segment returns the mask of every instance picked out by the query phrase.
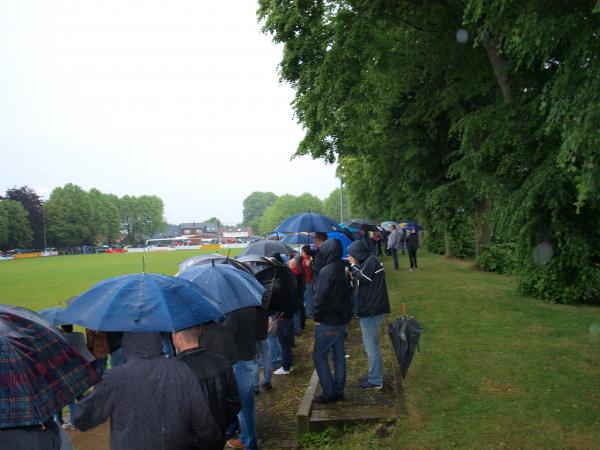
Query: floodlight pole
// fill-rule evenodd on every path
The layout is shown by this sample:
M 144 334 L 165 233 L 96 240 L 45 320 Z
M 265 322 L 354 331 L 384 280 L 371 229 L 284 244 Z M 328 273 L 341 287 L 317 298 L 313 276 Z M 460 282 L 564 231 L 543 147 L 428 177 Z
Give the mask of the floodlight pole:
M 340 223 L 343 223 L 344 221 L 344 214 L 343 195 L 343 178 L 341 174 L 340 176 Z

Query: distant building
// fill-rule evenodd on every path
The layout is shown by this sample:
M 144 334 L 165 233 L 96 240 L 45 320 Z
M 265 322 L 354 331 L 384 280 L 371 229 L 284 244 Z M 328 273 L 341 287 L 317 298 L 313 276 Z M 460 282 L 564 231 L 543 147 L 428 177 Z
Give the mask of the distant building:
M 193 223 L 181 223 L 179 226 L 179 232 L 180 236 L 195 235 L 211 235 L 217 237 L 219 230 L 217 223 L 191 222 Z
M 219 229 L 219 234 L 221 238 L 225 241 L 232 241 L 241 240 L 246 241 L 252 237 L 252 227 L 225 226 L 220 228 Z

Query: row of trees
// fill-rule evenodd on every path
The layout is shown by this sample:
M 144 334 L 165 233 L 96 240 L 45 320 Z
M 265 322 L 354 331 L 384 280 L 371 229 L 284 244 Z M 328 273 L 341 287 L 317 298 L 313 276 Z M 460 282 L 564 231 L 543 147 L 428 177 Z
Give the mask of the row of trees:
M 0 248 L 4 250 L 15 248 L 35 248 L 40 249 L 46 246 L 65 248 L 104 243 L 111 245 L 117 242 L 132 244 L 140 243 L 143 239 L 165 229 L 165 222 L 163 216 L 164 206 L 162 200 L 156 196 L 145 195 L 137 197 L 127 195 L 120 197 L 93 189 L 86 191 L 75 184 L 67 184 L 62 187 L 55 188 L 46 202 L 42 202 L 41 198 L 27 186 L 8 190 L 4 199 L 0 200 Z
M 253 192 L 243 201 L 243 226 L 251 226 L 258 234 L 265 235 L 271 233 L 285 218 L 299 213 L 310 212 L 320 213 L 340 221 L 340 189 L 336 188 L 326 199 L 322 200 L 315 196 L 308 193 L 297 196 L 286 194 L 278 197 L 273 192 Z M 344 196 L 345 214 L 349 214 L 348 201 Z
M 429 248 L 449 255 L 476 256 L 482 261 L 503 257 L 487 266 L 521 273 L 524 292 L 563 303 L 600 299 L 600 132 L 600 7 L 595 0 L 560 2 L 485 0 L 433 0 L 429 2 L 368 0 L 259 0 L 258 16 L 264 28 L 284 48 L 280 69 L 281 78 L 295 89 L 293 108 L 306 133 L 296 153 L 338 162 L 356 214 L 373 217 L 415 217 L 427 226 Z M 538 246 L 551 249 L 552 258 L 534 259 Z

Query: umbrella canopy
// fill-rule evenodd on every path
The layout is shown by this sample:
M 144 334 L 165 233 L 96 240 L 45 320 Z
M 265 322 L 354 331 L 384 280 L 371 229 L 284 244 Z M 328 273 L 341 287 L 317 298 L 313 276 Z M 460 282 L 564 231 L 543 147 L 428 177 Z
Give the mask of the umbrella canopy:
M 413 358 L 415 351 L 418 347 L 419 341 L 423 328 L 415 319 L 403 316 L 398 318 L 389 325 L 389 335 L 401 369 L 402 377 L 406 377 L 407 372 Z
M 281 242 L 288 245 L 297 245 L 314 244 L 315 238 L 313 234 L 303 233 L 296 233 L 294 234 L 290 234 L 284 237 Z
M 364 227 L 369 231 L 379 232 L 377 225 L 373 221 L 362 219 L 353 219 L 346 223 L 346 227 L 355 230 L 359 230 Z
M 389 230 L 389 229 L 391 225 L 395 225 L 398 229 L 399 225 L 397 222 L 393 221 L 385 221 L 381 223 L 381 227 L 385 229 L 385 230 Z
M 414 230 L 418 231 L 423 229 L 423 227 L 419 224 L 409 219 L 405 219 L 398 224 L 401 229 L 409 231 Z
M 190 267 L 197 265 L 208 264 L 228 264 L 233 266 L 237 269 L 244 271 L 248 273 L 252 273 L 250 269 L 242 263 L 237 260 L 223 255 L 218 253 L 212 254 L 197 255 L 187 259 L 179 263 L 179 270 L 178 275 Z
M 39 311 L 39 315 L 48 321 L 49 325 L 54 328 L 68 323 L 61 320 L 60 315 L 64 310 L 64 308 L 56 306 L 58 307 L 53 307 L 49 308 Z
M 341 232 L 333 231 L 335 232 L 331 232 L 327 233 L 329 239 L 338 239 L 342 243 L 343 253 L 342 258 L 346 258 L 348 256 L 348 252 L 347 250 L 349 246 L 354 240 L 350 238 L 347 234 Z
M 215 305 L 215 300 L 203 289 L 191 282 L 183 279 L 164 275 L 143 273 L 110 278 L 100 282 L 76 298 L 61 315 L 61 320 L 99 331 L 123 331 L 166 332 L 175 331 L 219 319 L 222 315 Z
M 179 275 L 179 278 L 188 280 L 198 285 L 210 294 L 213 299 L 217 302 L 217 306 L 224 315 L 232 311 L 248 307 L 258 307 L 262 306 L 262 300 L 265 293 L 265 289 L 252 274 L 241 271 L 229 265 L 221 265 L 211 264 L 209 265 L 198 265 L 190 267 Z
M 336 221 L 324 215 L 313 213 L 302 213 L 290 217 L 286 219 L 276 228 L 275 232 L 286 233 L 317 232 L 321 232 L 326 233 L 333 230 L 337 230 L 338 228 Z
M 99 380 L 95 372 L 86 360 L 54 330 L 50 328 L 42 317 L 28 310 L 8 305 L 0 305 L 0 429 L 44 424 L 60 409 L 73 401 Z
M 268 256 L 274 253 L 284 254 L 288 254 L 289 252 L 294 251 L 290 246 L 283 243 L 279 241 L 273 241 L 265 240 L 263 241 L 255 242 L 244 249 L 240 256 L 251 255 Z

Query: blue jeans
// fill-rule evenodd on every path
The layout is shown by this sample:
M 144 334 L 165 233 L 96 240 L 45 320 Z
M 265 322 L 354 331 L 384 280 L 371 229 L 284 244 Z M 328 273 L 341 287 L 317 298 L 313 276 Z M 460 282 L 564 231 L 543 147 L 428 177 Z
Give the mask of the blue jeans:
M 54 417 L 57 422 L 62 425 L 64 422 L 63 420 L 62 409 L 56 413 Z M 69 422 L 71 422 L 73 417 L 73 411 L 75 406 L 75 402 L 68 404 L 69 416 L 70 414 Z
M 363 317 L 359 319 L 363 339 L 363 343 L 368 359 L 368 381 L 372 384 L 380 386 L 383 386 L 383 364 L 379 346 L 378 331 L 382 323 L 385 316 L 384 314 L 370 317 Z
M 234 373 L 241 403 L 241 409 L 238 415 L 240 426 L 240 437 L 245 449 L 258 450 L 256 431 L 256 424 L 254 390 L 254 381 L 257 375 L 257 365 L 255 359 L 247 361 L 239 361 L 233 365 Z
M 293 319 L 279 319 L 277 329 L 277 334 L 281 348 L 282 364 L 284 370 L 290 370 L 293 362 L 292 353 L 292 347 L 294 339 L 294 326 Z
M 294 326 L 294 331 L 296 334 L 300 334 L 302 330 L 301 317 L 301 315 L 299 311 L 295 313 L 294 314 L 293 320 Z
M 313 360 L 323 392 L 323 396 L 330 398 L 335 396 L 342 395 L 344 390 L 346 375 L 346 366 L 344 342 L 344 337 L 346 333 L 346 325 L 327 325 L 322 323 L 315 326 L 315 336 L 313 354 Z M 334 375 L 332 375 L 329 365 L 328 357 L 330 350 L 332 353 L 332 358 L 334 369 Z
M 271 358 L 269 350 L 269 345 L 266 338 L 265 340 L 258 340 L 256 343 L 258 366 L 263 368 L 263 383 L 271 383 L 271 375 L 272 369 L 271 362 Z M 260 378 L 259 371 L 257 369 L 254 387 L 257 389 L 260 383 L 259 376 Z
M 271 366 L 275 366 L 281 363 L 281 348 L 278 337 L 275 335 L 269 335 L 267 339 L 269 347 Z
M 398 249 L 392 247 L 389 249 L 393 259 L 394 267 L 395 270 L 398 270 L 399 268 L 398 255 Z
M 308 283 L 310 284 L 306 284 L 304 294 L 304 303 L 305 315 L 308 316 L 312 316 L 313 314 L 313 287 L 312 283 Z

